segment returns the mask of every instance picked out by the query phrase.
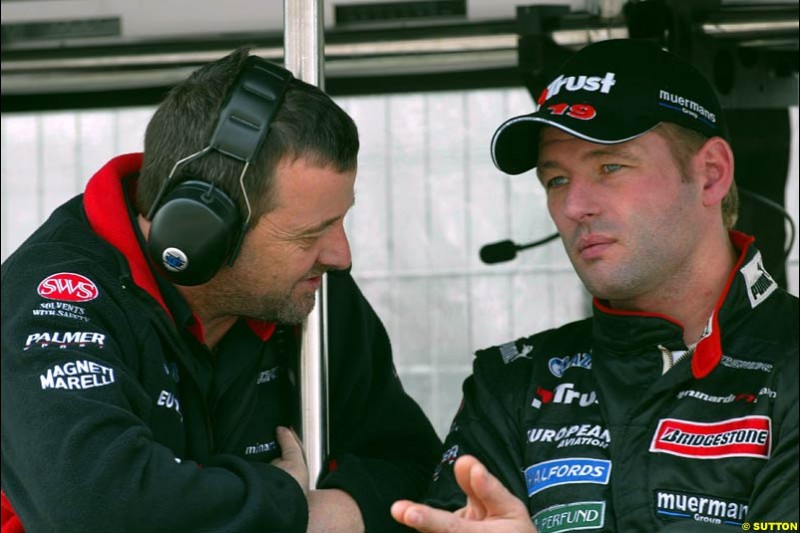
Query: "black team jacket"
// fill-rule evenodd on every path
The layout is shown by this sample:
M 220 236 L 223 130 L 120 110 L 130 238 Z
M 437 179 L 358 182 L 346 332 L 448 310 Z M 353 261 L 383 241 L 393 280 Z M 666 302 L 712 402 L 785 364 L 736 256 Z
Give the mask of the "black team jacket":
M 539 533 L 583 530 L 592 532 L 735 531 L 755 526 L 752 521 L 798 521 L 798 299 L 782 291 L 767 273 L 751 237 L 731 231 L 731 240 L 741 254 L 703 337 L 694 350 L 686 350 L 681 324 L 664 315 L 615 311 L 595 299 L 593 317 L 477 353 L 473 375 L 464 383 L 464 403 L 445 442 L 445 451 L 426 500 L 431 505 L 452 509 L 463 506 L 465 497 L 454 482 L 452 464 L 459 455 L 475 454 L 527 507 Z
M 297 329 L 242 319 L 224 336 L 214 357 L 201 341 L 203 332 L 175 288 L 154 275 L 143 254 L 123 189 L 124 178 L 139 171 L 142 156 L 133 153 L 113 160 L 92 178 L 84 194 L 62 205 L 2 266 L 2 483 L 5 516 L 10 501 L 26 531 L 304 532 L 307 524 L 307 503 L 295 480 L 268 462 L 280 456 L 274 428 L 296 421 Z M 348 274 L 329 275 L 330 458 L 318 488 L 341 488 L 357 500 L 368 532 L 388 532 L 400 528 L 389 516 L 389 505 L 398 498 L 420 498 L 440 452 L 440 441 L 419 407 L 403 390 L 393 366 L 389 340 L 383 326 Z

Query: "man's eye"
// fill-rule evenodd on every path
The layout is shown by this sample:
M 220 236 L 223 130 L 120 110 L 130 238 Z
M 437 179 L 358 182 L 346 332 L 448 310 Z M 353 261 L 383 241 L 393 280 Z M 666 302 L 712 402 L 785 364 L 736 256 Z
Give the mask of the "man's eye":
M 567 178 L 562 176 L 558 176 L 553 178 L 546 181 L 545 186 L 546 190 L 551 190 L 562 186 L 567 183 Z
M 604 173 L 612 173 L 617 171 L 623 168 L 623 165 L 617 164 L 602 164 L 602 169 Z

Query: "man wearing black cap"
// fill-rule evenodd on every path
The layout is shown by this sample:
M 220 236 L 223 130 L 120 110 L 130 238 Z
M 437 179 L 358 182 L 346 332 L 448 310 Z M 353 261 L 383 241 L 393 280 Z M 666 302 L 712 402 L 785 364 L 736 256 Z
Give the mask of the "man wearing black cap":
M 426 501 L 434 508 L 405 501 L 393 505 L 394 518 L 423 532 L 446 532 L 679 531 L 747 530 L 757 521 L 798 522 L 798 301 L 779 288 L 764 268 L 753 238 L 732 230 L 736 217 L 734 163 L 722 110 L 708 82 L 686 62 L 648 42 L 617 40 L 588 45 L 569 60 L 540 96 L 537 112 L 507 120 L 494 135 L 491 149 L 496 166 L 511 175 L 534 169 L 547 192 L 548 207 L 574 268 L 594 298 L 593 317 L 477 353 L 473 374 L 464 384 L 464 402 L 455 419 Z

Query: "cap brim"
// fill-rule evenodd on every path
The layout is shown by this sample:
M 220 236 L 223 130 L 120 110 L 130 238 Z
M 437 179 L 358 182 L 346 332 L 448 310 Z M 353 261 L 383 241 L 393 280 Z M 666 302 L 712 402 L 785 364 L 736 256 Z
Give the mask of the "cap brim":
M 618 138 L 604 139 L 588 135 L 553 120 L 534 114 L 513 117 L 502 124 L 495 133 L 492 140 L 491 151 L 494 164 L 500 170 L 508 174 L 517 175 L 532 169 L 537 165 L 539 148 L 539 135 L 542 128 L 549 126 L 556 128 L 578 138 L 597 144 L 618 144 L 632 140 L 646 133 L 658 124 L 650 124 L 638 131 Z

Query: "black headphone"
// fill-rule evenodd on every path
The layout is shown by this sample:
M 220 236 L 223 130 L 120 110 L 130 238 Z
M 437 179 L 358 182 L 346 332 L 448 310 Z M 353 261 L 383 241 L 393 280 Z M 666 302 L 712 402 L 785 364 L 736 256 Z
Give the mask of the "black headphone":
M 226 260 L 229 266 L 233 264 L 248 228 L 252 212 L 243 180 L 246 172 L 262 145 L 272 120 L 280 106 L 292 77 L 290 72 L 257 56 L 251 56 L 246 59 L 241 71 L 225 101 L 209 145 L 202 150 L 177 161 L 161 187 L 147 217 L 151 222 L 148 248 L 151 259 L 163 274 L 175 284 L 189 286 L 205 283 L 215 275 Z M 173 178 L 180 167 L 205 155 L 213 150 L 244 163 L 239 182 L 247 208 L 247 216 L 243 217 L 234 201 L 222 190 L 212 183 L 198 179 L 189 179 L 171 188 Z

